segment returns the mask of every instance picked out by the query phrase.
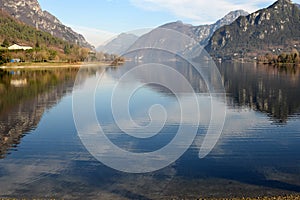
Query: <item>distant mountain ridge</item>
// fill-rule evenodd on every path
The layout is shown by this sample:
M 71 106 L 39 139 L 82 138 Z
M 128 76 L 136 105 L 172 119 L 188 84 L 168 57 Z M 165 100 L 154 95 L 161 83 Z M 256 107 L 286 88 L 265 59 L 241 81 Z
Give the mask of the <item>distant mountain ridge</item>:
M 210 40 L 208 45 L 206 46 L 206 50 L 213 56 L 227 59 L 238 58 L 254 58 L 260 55 L 263 55 L 267 53 L 278 53 L 286 51 L 290 51 L 294 48 L 300 48 L 300 12 L 299 5 L 294 4 L 289 0 L 279 0 L 267 8 L 259 10 L 247 16 L 241 16 L 231 24 L 223 27 L 216 31 Z
M 180 21 L 174 22 L 169 23 L 161 26 L 158 28 L 165 28 L 174 30 L 185 34 L 195 39 L 195 40 L 200 42 L 200 45 L 204 45 L 205 46 L 208 42 L 210 38 L 216 30 L 223 26 L 231 24 L 234 21 L 239 17 L 249 15 L 249 13 L 243 10 L 237 10 L 235 11 L 229 12 L 229 13 L 215 23 L 214 24 L 206 25 L 194 26 L 189 24 L 185 24 Z
M 219 28 L 223 26 L 231 23 L 240 16 L 248 15 L 247 11 L 240 10 L 236 10 L 238 11 L 233 11 L 229 13 L 224 17 L 215 23 L 210 25 L 206 25 L 194 26 L 189 24 L 185 24 L 180 21 L 168 23 L 158 27 L 157 30 L 162 29 L 170 29 L 187 35 L 197 41 L 202 45 L 205 46 L 208 42 L 213 33 Z M 111 41 L 104 46 L 101 46 L 97 48 L 98 51 L 102 51 L 107 53 L 111 53 L 120 55 L 130 48 L 132 45 L 136 45 L 135 42 L 139 42 L 138 46 L 142 46 L 144 40 L 145 36 L 153 34 L 156 39 L 159 35 L 152 33 L 156 32 L 154 28 L 154 30 L 140 37 L 136 36 L 137 35 L 122 33 L 116 38 Z
M 70 28 L 64 25 L 54 16 L 50 13 L 42 10 L 37 0 L 0 0 L 0 5 L 3 11 L 5 11 L 15 18 L 27 24 L 35 27 L 40 30 L 47 32 L 55 36 L 63 39 L 67 41 L 78 45 L 84 47 L 93 48 L 93 46 L 88 43 L 82 35 L 77 33 Z
M 99 46 L 96 51 L 100 51 L 111 54 L 121 55 L 136 41 L 139 37 L 133 34 L 123 33 L 122 33 L 119 35 L 114 39 L 103 46 Z

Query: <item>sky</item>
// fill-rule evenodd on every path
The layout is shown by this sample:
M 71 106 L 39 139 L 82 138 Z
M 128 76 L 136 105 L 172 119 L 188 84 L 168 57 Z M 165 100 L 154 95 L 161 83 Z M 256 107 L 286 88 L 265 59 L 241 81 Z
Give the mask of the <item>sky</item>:
M 276 0 L 254 0 L 250 1 L 232 0 L 84 0 L 38 0 L 43 10 L 47 10 L 55 16 L 64 24 L 71 27 L 76 31 L 84 35 L 87 41 L 97 47 L 109 40 L 116 35 L 124 32 L 128 32 L 140 29 L 156 27 L 166 23 L 180 20 L 186 23 L 196 25 L 208 24 L 213 23 L 224 16 L 231 11 L 235 10 L 242 9 L 251 13 L 259 9 L 270 5 Z M 300 0 L 294 0 L 293 3 L 300 3 Z

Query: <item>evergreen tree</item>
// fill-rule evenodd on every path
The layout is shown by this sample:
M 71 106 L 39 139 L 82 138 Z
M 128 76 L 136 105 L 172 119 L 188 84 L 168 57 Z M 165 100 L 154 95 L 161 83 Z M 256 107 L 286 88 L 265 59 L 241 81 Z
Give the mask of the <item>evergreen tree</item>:
M 1 46 L 3 47 L 7 47 L 5 48 L 9 47 L 10 44 L 8 40 L 6 39 L 8 38 L 5 38 Z

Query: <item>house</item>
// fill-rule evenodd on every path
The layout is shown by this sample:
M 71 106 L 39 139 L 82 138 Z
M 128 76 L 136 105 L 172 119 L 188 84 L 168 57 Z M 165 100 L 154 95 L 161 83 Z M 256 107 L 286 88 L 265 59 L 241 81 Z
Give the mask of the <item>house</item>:
M 10 50 L 29 50 L 33 48 L 29 46 L 22 46 L 15 44 L 7 48 Z

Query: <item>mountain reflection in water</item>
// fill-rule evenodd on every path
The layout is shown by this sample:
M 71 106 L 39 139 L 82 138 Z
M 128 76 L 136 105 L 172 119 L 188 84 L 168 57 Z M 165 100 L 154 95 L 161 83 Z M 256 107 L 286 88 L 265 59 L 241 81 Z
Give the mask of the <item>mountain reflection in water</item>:
M 227 96 L 227 116 L 223 134 L 213 151 L 204 159 L 199 159 L 198 155 L 199 149 L 196 143 L 176 162 L 162 170 L 146 174 L 128 174 L 116 171 L 105 166 L 93 158 L 82 145 L 77 135 L 72 114 L 72 90 L 78 69 L 28 70 L 17 72 L 1 72 L 0 87 L 0 164 L 0 197 L 19 198 L 109 199 L 195 199 L 203 197 L 251 197 L 300 193 L 300 161 L 299 157 L 300 127 L 299 119 L 300 107 L 300 68 L 282 68 L 264 65 L 229 63 L 223 63 L 218 66 L 220 70 Z M 143 93 L 135 95 L 143 102 L 131 105 L 132 111 L 136 111 L 159 96 L 167 105 L 174 96 L 167 88 L 151 84 L 141 89 Z M 160 147 L 169 140 L 169 136 L 176 128 L 171 124 L 163 134 L 163 140 L 153 138 L 152 142 L 129 140 L 116 132 L 110 132 L 111 139 L 118 144 L 129 143 L 133 149 L 141 152 L 147 148 Z M 126 65 L 118 68 L 106 68 L 88 69 L 77 78 L 83 85 L 98 74 L 104 72 L 104 77 L 108 86 L 125 72 Z M 178 62 L 173 65 L 190 81 L 197 93 L 207 93 L 207 86 L 188 63 Z M 153 79 L 171 81 L 171 77 L 166 77 L 159 73 L 151 74 L 146 72 L 137 74 L 138 80 L 133 78 L 132 83 L 147 81 Z M 101 104 L 96 106 L 103 112 L 97 112 L 98 118 L 110 122 L 109 108 Z M 205 127 L 200 126 L 199 135 L 205 132 Z M 96 99 L 101 100 L 101 94 L 97 94 Z M 178 91 L 185 90 L 178 85 Z M 168 60 L 165 65 L 172 64 Z

